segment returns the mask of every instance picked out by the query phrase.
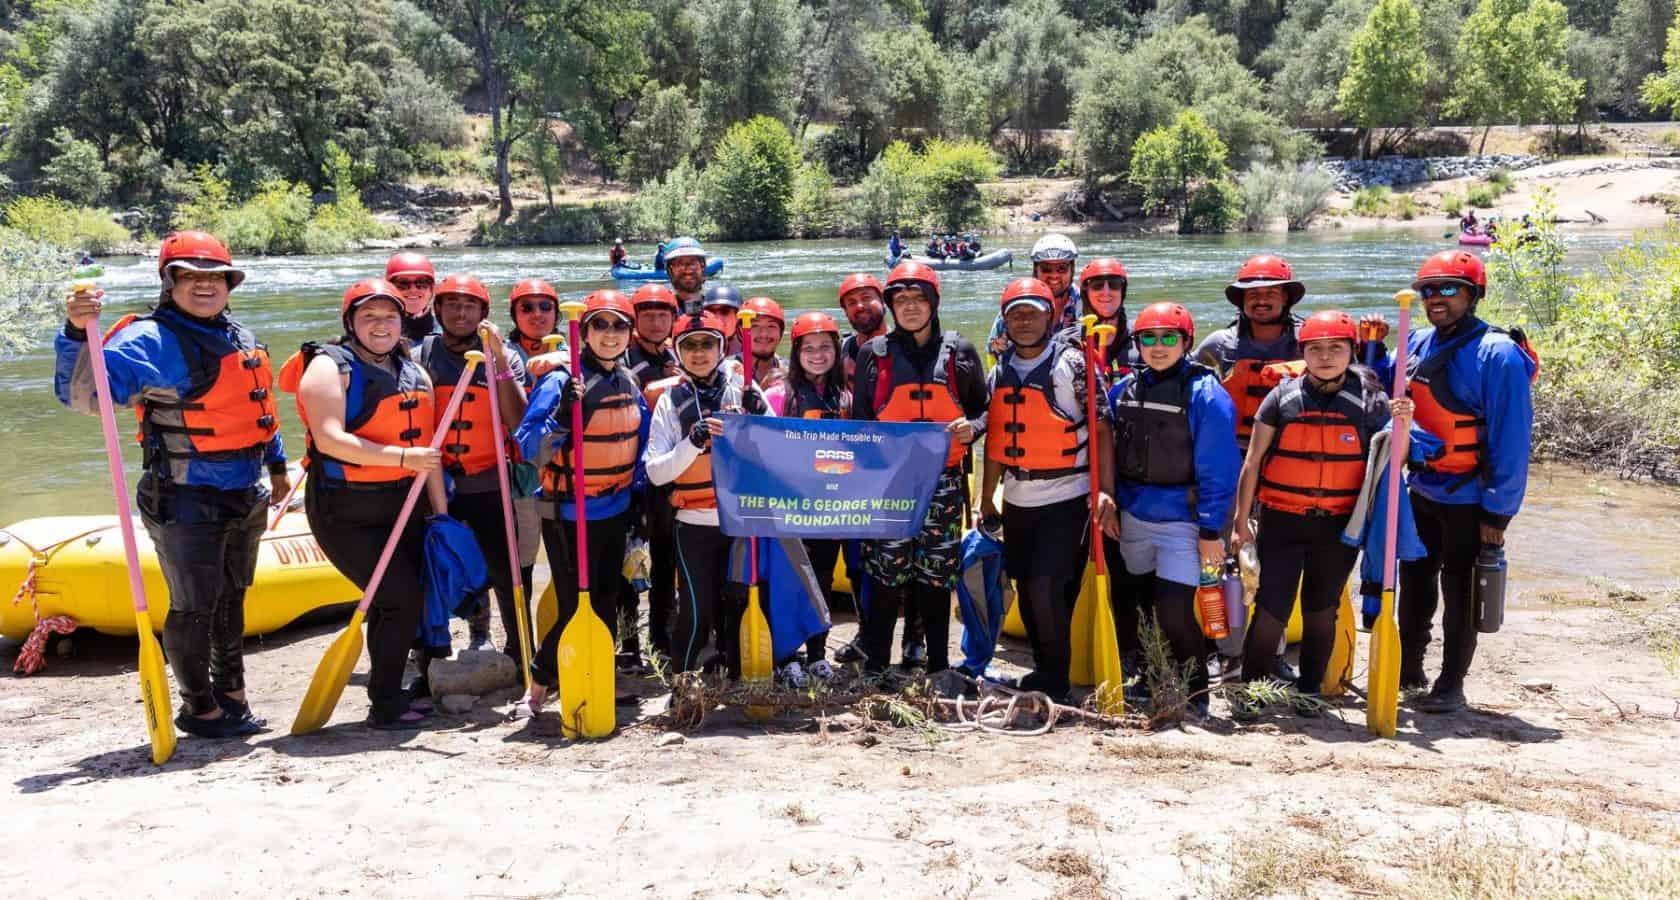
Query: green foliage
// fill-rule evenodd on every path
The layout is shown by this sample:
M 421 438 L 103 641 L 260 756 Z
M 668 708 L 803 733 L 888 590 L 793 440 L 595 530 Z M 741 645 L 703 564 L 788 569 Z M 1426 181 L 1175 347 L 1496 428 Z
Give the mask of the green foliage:
M 1487 176 L 1486 181 L 1498 190 L 1501 194 L 1509 192 L 1512 188 L 1512 179 L 1509 170 L 1502 167 L 1494 170 Z
M 48 192 L 74 204 L 95 205 L 105 198 L 112 186 L 113 179 L 100 157 L 98 148 L 90 142 L 77 140 L 67 128 L 58 127 L 50 141 L 53 152 L 51 160 L 42 167 L 41 186 Z
M 878 237 L 896 229 L 914 230 L 918 224 L 923 201 L 923 185 L 920 177 L 921 160 L 907 144 L 901 141 L 889 145 L 870 166 L 856 193 L 853 206 L 853 218 L 862 222 L 872 237 Z
M 838 217 L 839 209 L 832 178 L 824 167 L 809 163 L 800 166 L 795 178 L 790 211 L 790 229 L 793 236 L 805 238 L 823 237 L 833 233 L 839 224 Z
M 1190 201 L 1193 183 L 1221 178 L 1225 171 L 1227 152 L 1225 144 L 1197 111 L 1187 110 L 1180 113 L 1171 125 L 1159 127 L 1145 134 L 1136 142 L 1130 172 L 1131 181 L 1144 190 L 1146 208 L 1157 210 L 1172 209 L 1178 212 L 1180 233 L 1191 231 Z
M 759 116 L 731 128 L 718 145 L 715 156 L 703 179 L 702 206 L 708 218 L 717 223 L 720 235 L 729 240 L 778 238 L 787 235 L 791 212 L 790 207 L 795 177 L 800 161 L 792 136 L 781 122 L 769 116 Z
M 444 148 L 458 148 L 467 144 L 468 124 L 460 105 L 453 94 L 427 77 L 421 70 L 401 64 L 387 74 L 384 85 L 384 94 L 392 129 L 409 145 L 425 142 Z
M 1415 198 L 1409 194 L 1398 194 L 1392 199 L 1388 213 L 1395 218 L 1407 221 L 1416 218 L 1419 208 Z
M 445 28 L 428 12 L 409 0 L 391 0 L 389 6 L 392 35 L 403 56 L 414 63 L 413 69 L 448 95 L 447 104 L 458 114 L 460 105 L 452 99 L 471 86 L 474 70 L 473 52 Z M 394 80 L 400 71 L 410 68 L 405 66 L 390 74 Z
M 188 190 L 192 197 L 176 207 L 172 228 L 205 230 L 220 236 L 235 253 L 278 254 L 333 253 L 352 249 L 362 239 L 394 236 L 398 230 L 378 221 L 365 209 L 350 179 L 351 162 L 346 152 L 333 148 L 323 175 L 337 186 L 336 200 L 314 207 L 307 187 L 277 179 L 265 183 L 252 197 L 241 203 L 233 202 L 228 182 L 206 166 L 199 167 Z
M 1458 84 L 1446 108 L 1447 115 L 1462 116 L 1479 125 L 1568 121 L 1584 88 L 1581 81 L 1570 76 L 1566 67 L 1566 11 L 1556 0 L 1479 0 L 1475 12 L 1466 20 L 1458 47 Z
M 1565 300 L 1566 277 L 1563 269 L 1564 247 L 1555 222 L 1556 206 L 1550 187 L 1543 187 L 1537 193 L 1530 215 L 1530 226 L 1525 229 L 1513 221 L 1501 229 L 1501 239 L 1492 246 L 1486 258 L 1489 279 L 1488 306 L 1503 313 L 1506 320 L 1513 314 L 1523 317 L 1517 324 L 1549 326 L 1557 322 Z
M 112 220 L 109 214 L 101 210 L 77 206 L 52 197 L 21 197 L 11 202 L 5 209 L 5 224 L 8 229 L 33 241 L 71 251 L 85 251 L 99 255 L 111 254 L 133 239 L 127 230 Z
M 1282 202 L 1283 182 L 1286 176 L 1285 170 L 1267 165 L 1253 166 L 1238 179 L 1240 205 L 1239 226 L 1243 231 L 1254 231 L 1263 230 L 1269 222 L 1277 216 Z
M 689 100 L 687 90 L 680 85 L 663 87 L 656 82 L 649 82 L 644 88 L 640 102 L 626 129 L 624 143 L 626 154 L 624 174 L 632 183 L 645 184 L 658 178 L 682 161 L 691 157 L 700 139 L 700 112 Z
M 1065 123 L 1070 99 L 1069 87 L 1082 47 L 1076 22 L 1064 12 L 1058 0 L 1021 0 L 1008 6 L 997 31 L 985 38 L 972 60 L 988 83 L 988 119 L 994 123 L 1007 122 L 1011 130 L 1003 136 L 1012 169 L 1019 172 L 1043 168 L 1047 149 L 1042 140 L 1043 130 Z M 987 134 L 997 134 L 995 124 Z
M 1456 193 L 1449 192 L 1443 195 L 1441 200 L 1443 211 L 1447 214 L 1453 216 L 1459 216 L 1465 204 L 1465 198 Z
M 1352 37 L 1361 30 L 1376 0 L 1304 0 L 1287 4 L 1287 14 L 1276 30 L 1273 42 L 1256 59 L 1256 70 L 1268 78 L 1268 96 L 1290 123 L 1299 127 L 1330 127 L 1342 124 L 1342 116 L 1336 109 L 1338 88 L 1346 73 Z
M 561 205 L 551 208 L 540 206 L 525 207 L 507 221 L 501 223 L 481 221 L 473 234 L 473 243 L 500 246 L 523 245 L 590 244 L 621 236 L 654 238 L 657 232 L 640 232 L 633 222 L 637 214 L 631 203 L 595 203 L 584 206 Z M 672 235 L 666 231 L 660 238 L 667 239 Z
M 700 106 L 709 144 L 735 125 L 761 115 L 787 122 L 791 115 L 790 88 L 798 45 L 800 12 L 795 0 L 708 0 L 704 3 L 700 47 L 705 77 L 700 89 Z
M 1310 163 L 1302 163 L 1295 166 L 1293 172 L 1287 174 L 1281 194 L 1281 206 L 1289 231 L 1305 230 L 1313 221 L 1328 210 L 1330 198 L 1335 189 L 1336 181 L 1332 174 Z
M 1618 0 L 1611 28 L 1611 36 L 1616 49 L 1615 76 L 1618 108 L 1627 113 L 1643 112 L 1640 95 L 1642 86 L 1651 75 L 1664 71 L 1664 57 L 1668 45 L 1667 30 L 1675 19 L 1678 10 L 1674 0 Z
M 1502 192 L 1495 185 L 1485 184 L 1471 186 L 1468 190 L 1464 200 L 1465 204 L 1473 208 L 1480 208 L 1484 209 L 1491 208 L 1497 201 Z
M 64 295 L 77 258 L 70 245 L 61 245 L 12 227 L 0 228 L 0 356 L 8 356 L 37 349 L 43 336 L 62 320 Z M 23 214 L 33 220 L 39 213 L 30 212 Z M 6 219 L 11 222 L 12 208 L 7 208 Z
M 1186 216 L 1187 226 L 1182 226 L 1181 230 L 1186 233 L 1221 233 L 1231 230 L 1242 212 L 1242 201 L 1239 188 L 1228 179 L 1221 178 L 1204 184 L 1192 193 Z
M 1422 42 L 1421 16 L 1412 0 L 1380 0 L 1352 41 L 1347 72 L 1338 87 L 1337 107 L 1351 122 L 1363 128 L 1394 128 L 1413 125 L 1422 109 L 1426 81 L 1426 64 Z
M 666 240 L 676 235 L 691 234 L 704 237 L 715 233 L 715 226 L 702 214 L 702 177 L 687 158 L 680 161 L 661 178 L 643 186 L 633 202 L 630 217 L 637 233 L 655 240 Z
M 986 223 L 986 208 L 979 189 L 979 182 L 995 179 L 1000 171 L 999 163 L 989 147 L 974 141 L 948 142 L 934 139 L 924 147 L 921 161 L 922 195 L 926 214 L 939 227 L 959 229 Z
M 1380 185 L 1361 188 L 1356 194 L 1350 208 L 1352 213 L 1356 215 L 1375 218 L 1386 217 L 1390 211 L 1393 193 L 1389 187 Z
M 1074 155 L 1079 171 L 1090 181 L 1127 171 L 1137 138 L 1145 132 L 1170 120 L 1176 112 L 1176 104 L 1169 98 L 1153 90 L 1116 90 L 1113 86 L 1146 84 L 1153 76 L 1146 61 L 1131 53 L 1106 53 L 1097 55 L 1077 73 L 1075 98 L 1070 123 L 1074 133 Z
M 1663 71 L 1659 74 L 1652 74 L 1646 77 L 1641 85 L 1640 94 L 1642 102 L 1653 109 L 1666 112 L 1670 115 L 1680 115 L 1680 8 L 1676 8 L 1676 19 L 1667 31 L 1666 46 L 1663 58 Z

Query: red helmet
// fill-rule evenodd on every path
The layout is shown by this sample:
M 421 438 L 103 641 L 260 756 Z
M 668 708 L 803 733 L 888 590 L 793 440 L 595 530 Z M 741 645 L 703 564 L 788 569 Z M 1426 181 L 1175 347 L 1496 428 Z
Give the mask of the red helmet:
M 1294 278 L 1291 267 L 1283 258 L 1273 255 L 1265 254 L 1252 257 L 1241 266 L 1236 278 L 1225 290 L 1227 300 L 1241 311 L 1244 291 L 1251 288 L 1281 286 L 1285 291 L 1287 299 L 1286 306 L 1293 306 L 1305 295 L 1305 286 Z
M 1189 311 L 1181 304 L 1169 302 L 1157 302 L 1146 307 L 1136 318 L 1131 329 L 1133 334 L 1150 329 L 1174 329 L 1182 332 L 1188 340 L 1193 340 L 1195 335 L 1194 319 Z
M 395 287 L 383 278 L 371 278 L 358 281 L 347 288 L 342 297 L 341 304 L 341 313 L 347 328 L 350 316 L 359 305 L 374 299 L 386 299 L 394 303 L 400 312 L 403 307 L 403 302 Z
M 1296 338 L 1299 344 L 1317 340 L 1344 339 L 1357 344 L 1358 338 L 1358 325 L 1348 313 L 1337 310 L 1323 310 L 1315 313 L 1306 319 L 1298 328 Z
M 404 251 L 392 255 L 387 261 L 384 278 L 389 281 L 401 276 L 424 277 L 436 281 L 434 266 L 427 257 L 419 253 L 411 251 Z
M 797 345 L 801 338 L 807 335 L 817 333 L 831 333 L 838 340 L 840 336 L 840 331 L 836 322 L 829 314 L 819 311 L 805 312 L 794 319 L 791 331 L 792 342 Z
M 642 284 L 631 297 L 633 307 L 638 311 L 645 306 L 651 306 L 669 309 L 673 314 L 680 313 L 680 307 L 674 293 L 665 284 Z
M 613 289 L 607 289 L 594 292 L 587 296 L 585 300 L 586 308 L 580 320 L 580 325 L 586 325 L 596 314 L 609 313 L 617 314 L 630 324 L 634 322 L 635 311 L 630 299 L 621 292 Z
M 1473 286 L 1473 299 L 1479 299 L 1485 294 L 1487 286 L 1486 270 L 1482 260 L 1473 254 L 1462 250 L 1446 250 L 1435 254 L 1428 258 L 1418 271 L 1412 286 L 1416 290 L 1429 283 L 1455 280 Z
M 683 342 L 689 337 L 702 334 L 709 334 L 721 345 L 724 339 L 724 323 L 722 317 L 709 310 L 684 315 L 679 318 L 673 330 L 674 338 L 674 345 L 680 348 Z
M 865 273 L 853 273 L 845 278 L 841 283 L 837 292 L 837 300 L 842 300 L 848 294 L 860 288 L 869 288 L 874 290 L 878 296 L 884 296 L 884 291 L 880 281 L 875 276 Z
M 940 285 L 937 273 L 927 265 L 914 261 L 904 261 L 895 266 L 889 274 L 883 294 L 886 301 L 890 305 L 895 292 L 907 287 L 918 287 L 927 295 L 932 305 L 937 308 L 939 300 Z
M 178 231 L 166 236 L 160 246 L 158 268 L 159 277 L 169 279 L 167 273 L 172 264 L 203 271 L 220 272 L 226 275 L 230 290 L 242 283 L 246 274 L 233 266 L 230 252 L 221 240 L 205 231 Z
M 1038 301 L 1044 305 L 1046 311 L 1054 311 L 1057 305 L 1052 292 L 1043 282 L 1035 278 L 1024 277 L 1012 280 L 1005 288 L 1001 295 L 1000 312 L 1007 313 L 1010 307 L 1017 301 Z
M 764 296 L 756 296 L 746 300 L 743 307 L 745 311 L 754 313 L 759 317 L 773 320 L 782 328 L 786 329 L 786 320 L 781 306 L 771 298 Z
M 512 289 L 509 294 L 510 314 L 517 313 L 518 300 L 528 297 L 543 297 L 554 301 L 558 306 L 559 298 L 558 291 L 549 283 L 541 279 L 532 278 L 520 281 Z
M 476 298 L 483 303 L 487 313 L 490 299 L 487 289 L 480 280 L 473 276 L 461 274 L 451 274 L 436 283 L 434 297 L 439 298 L 451 294 L 462 294 Z

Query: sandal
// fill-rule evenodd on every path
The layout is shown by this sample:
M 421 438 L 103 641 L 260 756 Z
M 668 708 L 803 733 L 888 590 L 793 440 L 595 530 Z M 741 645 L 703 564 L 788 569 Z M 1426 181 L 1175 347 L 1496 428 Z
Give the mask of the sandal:
M 235 719 L 247 723 L 259 732 L 265 732 L 269 730 L 266 718 L 259 717 L 254 714 L 247 702 L 235 700 L 223 693 L 215 692 L 215 699 L 225 716 L 231 716 Z
M 515 703 L 509 713 L 509 719 L 517 721 L 535 718 L 539 715 L 546 700 L 546 689 L 533 697 L 529 695 L 523 697 Z
M 371 729 L 388 731 L 415 730 L 420 728 L 426 717 L 419 713 L 412 711 L 407 711 L 390 720 L 380 720 L 370 713 L 364 724 Z

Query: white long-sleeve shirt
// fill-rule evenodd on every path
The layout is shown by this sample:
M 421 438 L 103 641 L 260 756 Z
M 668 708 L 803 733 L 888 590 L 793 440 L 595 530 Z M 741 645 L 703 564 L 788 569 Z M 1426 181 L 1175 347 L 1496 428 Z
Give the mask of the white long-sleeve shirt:
M 652 414 L 648 444 L 643 458 L 649 480 L 656 485 L 670 484 L 701 456 L 704 451 L 693 444 L 682 424 L 680 412 L 672 400 L 680 391 L 675 387 L 661 395 Z M 677 509 L 676 521 L 693 525 L 720 526 L 716 508 L 702 509 Z M 725 407 L 743 405 L 740 401 L 742 381 L 739 370 L 725 369 L 729 379 L 722 402 Z M 760 411 L 767 408 L 762 391 L 755 384 L 749 388 Z M 686 382 L 681 393 L 688 393 Z

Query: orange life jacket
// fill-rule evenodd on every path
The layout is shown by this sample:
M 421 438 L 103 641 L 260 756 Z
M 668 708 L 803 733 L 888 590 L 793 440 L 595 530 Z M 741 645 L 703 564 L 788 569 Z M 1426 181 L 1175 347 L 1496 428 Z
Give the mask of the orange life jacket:
M 1445 474 L 1467 474 L 1479 471 L 1485 447 L 1485 419 L 1453 392 L 1447 378 L 1447 367 L 1453 357 L 1464 348 L 1479 345 L 1480 339 L 1489 331 L 1507 335 L 1537 364 L 1531 382 L 1538 376 L 1538 355 L 1520 329 L 1505 330 L 1479 321 L 1464 333 L 1437 345 L 1427 358 L 1411 357 L 1408 361 L 1408 394 L 1414 402 L 1414 418 L 1418 425 L 1442 440 L 1445 446 L 1443 455 L 1424 464 L 1424 468 Z
M 265 447 L 279 430 L 276 405 L 273 397 L 274 375 L 266 347 L 241 325 L 233 324 L 231 337 L 177 327 L 167 317 L 130 315 L 121 318 L 106 334 L 107 340 L 135 321 L 147 317 L 174 337 L 183 354 L 189 374 L 189 389 L 175 401 L 141 397 L 135 402 L 140 441 L 146 449 L 148 467 L 173 470 L 168 461 L 217 454 L 239 453 Z
M 1003 465 L 1017 478 L 1025 480 L 1053 479 L 1086 473 L 1087 432 L 1083 418 L 1066 415 L 1056 406 L 1053 372 L 1062 353 L 1082 353 L 1081 348 L 1053 341 L 1032 371 L 1023 379 L 1011 363 L 1015 350 L 1007 349 L 992 373 L 993 381 L 987 423 L 986 459 Z
M 1265 369 L 1284 360 L 1266 360 L 1240 359 L 1233 362 L 1226 373 L 1222 382 L 1233 400 L 1237 415 L 1236 437 L 1240 446 L 1246 449 L 1259 407 L 1271 390 L 1263 374 Z
M 494 441 L 502 440 L 511 460 L 515 458 L 506 434 L 498 436 L 493 433 L 490 403 L 493 395 L 482 366 L 474 372 L 456 417 L 448 426 L 448 435 L 442 447 L 444 467 L 455 477 L 472 476 L 488 471 L 496 465 L 497 453 Z M 447 409 L 465 363 L 464 358 L 443 347 L 441 334 L 432 334 L 423 340 L 418 354 L 434 385 L 434 413 L 437 418 Z M 504 416 L 504 430 L 518 423 L 506 421 Z M 442 424 L 434 420 L 434 428 Z
M 583 412 L 584 497 L 594 497 L 622 490 L 630 485 L 641 448 L 640 432 L 642 415 L 637 399 L 637 383 L 624 367 L 617 366 L 609 372 L 597 372 L 586 377 Z M 557 447 L 541 472 L 541 485 L 548 496 L 573 495 L 573 452 L 570 446 Z
M 1308 407 L 1308 393 L 1318 394 L 1303 377 L 1291 378 L 1278 387 L 1280 416 L 1276 437 L 1261 467 L 1258 496 L 1264 506 L 1290 513 L 1344 515 L 1353 510 L 1365 478 L 1367 454 L 1371 436 L 1367 426 L 1370 397 L 1357 373 L 1350 372 L 1326 408 Z
M 675 509 L 715 509 L 716 504 L 711 465 L 712 444 L 708 444 L 697 458 L 671 482 L 670 502 Z M 668 395 L 678 415 L 680 434 L 686 436 L 703 417 L 714 415 L 722 408 L 742 405 L 742 389 L 738 378 L 726 377 L 721 397 L 715 408 L 703 409 L 699 393 L 691 381 L 684 379 L 669 390 Z
M 378 366 L 366 364 L 351 348 L 335 344 L 306 343 L 283 364 L 279 379 L 280 389 L 297 394 L 304 370 L 316 355 L 327 355 L 350 380 L 345 389 L 344 429 L 349 433 L 373 443 L 390 446 L 417 447 L 428 446 L 435 429 L 432 395 L 420 366 L 407 358 L 397 357 L 397 376 Z M 416 473 L 401 466 L 363 465 L 339 460 L 318 450 L 310 433 L 306 433 L 307 464 L 320 466 L 318 473 L 330 483 L 381 485 L 410 480 Z M 310 425 L 299 398 L 299 414 L 307 429 Z
M 881 336 L 870 340 L 866 348 L 877 357 L 873 403 L 877 420 L 885 421 L 946 423 L 965 416 L 956 387 L 956 367 L 953 349 L 954 332 L 947 332 L 941 339 L 941 344 L 927 380 L 902 353 L 890 353 L 887 336 Z M 946 468 L 958 465 L 967 454 L 969 446 L 952 439 L 945 461 Z

